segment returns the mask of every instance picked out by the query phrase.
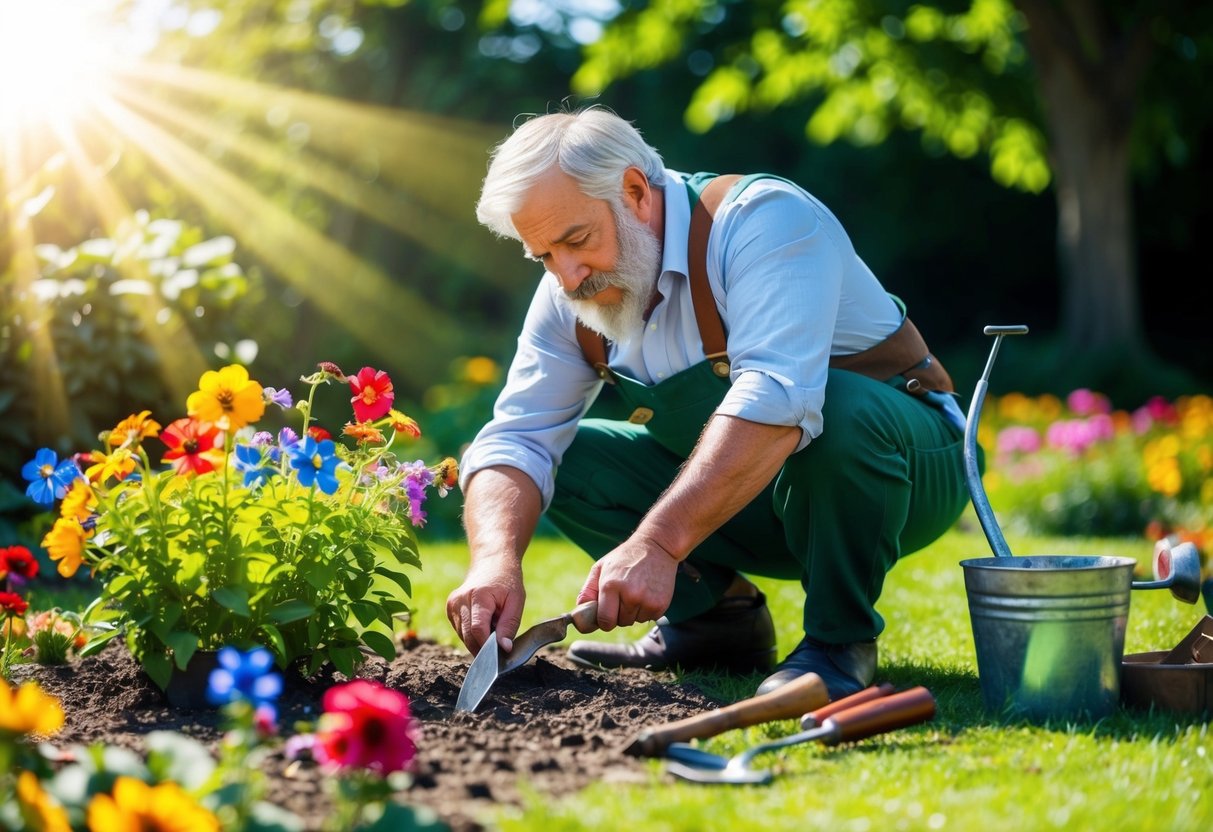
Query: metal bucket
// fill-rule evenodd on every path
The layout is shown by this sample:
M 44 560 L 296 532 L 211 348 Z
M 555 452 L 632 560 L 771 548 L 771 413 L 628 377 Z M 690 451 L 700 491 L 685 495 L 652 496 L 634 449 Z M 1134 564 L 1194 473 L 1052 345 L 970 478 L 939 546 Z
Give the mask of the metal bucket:
M 962 560 L 982 694 L 987 708 L 1039 719 L 1079 716 L 1098 718 L 1117 708 L 1120 691 L 1120 673 L 1130 602 L 1133 559 L 1120 557 L 1048 555 L 1009 558 L 999 557 Z

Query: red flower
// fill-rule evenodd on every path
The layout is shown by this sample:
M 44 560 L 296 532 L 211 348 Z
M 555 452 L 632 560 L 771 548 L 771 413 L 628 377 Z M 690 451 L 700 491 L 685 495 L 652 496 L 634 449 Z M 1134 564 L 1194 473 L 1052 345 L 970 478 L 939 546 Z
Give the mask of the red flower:
M 161 431 L 160 438 L 170 449 L 162 458 L 162 462 L 171 463 L 177 474 L 186 475 L 191 473 L 202 474 L 213 470 L 223 459 L 222 448 L 215 448 L 216 440 L 222 435 L 214 424 L 200 422 L 186 417 L 174 421 Z
M 388 413 L 394 399 L 393 385 L 387 373 L 370 367 L 363 367 L 356 376 L 349 378 L 350 387 L 354 395 L 351 400 L 357 421 L 362 422 L 370 421 L 380 418 Z
M 20 616 L 24 614 L 28 608 L 28 602 L 16 593 L 10 592 L 0 592 L 0 611 L 8 615 Z
M 331 433 L 322 427 L 318 426 L 309 426 L 306 432 L 308 436 L 312 437 L 317 443 L 332 438 Z
M 406 695 L 365 679 L 329 688 L 322 699 L 325 711 L 319 723 L 314 750 L 317 760 L 331 768 L 363 768 L 383 774 L 409 769 L 416 755 L 416 731 Z
M 39 564 L 27 547 L 16 545 L 0 550 L 0 572 L 6 572 L 24 579 L 32 579 L 38 574 Z

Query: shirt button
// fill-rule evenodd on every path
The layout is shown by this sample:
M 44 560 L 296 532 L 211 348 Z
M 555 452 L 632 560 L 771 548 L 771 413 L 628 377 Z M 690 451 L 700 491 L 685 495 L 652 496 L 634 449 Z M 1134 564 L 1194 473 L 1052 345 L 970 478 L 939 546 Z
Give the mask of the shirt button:
M 659 372 L 658 374 L 657 372 L 657 376 L 659 379 L 665 377 L 665 374 L 661 372 Z
M 654 331 L 657 329 L 657 325 L 654 323 L 650 323 L 649 327 L 650 331 Z

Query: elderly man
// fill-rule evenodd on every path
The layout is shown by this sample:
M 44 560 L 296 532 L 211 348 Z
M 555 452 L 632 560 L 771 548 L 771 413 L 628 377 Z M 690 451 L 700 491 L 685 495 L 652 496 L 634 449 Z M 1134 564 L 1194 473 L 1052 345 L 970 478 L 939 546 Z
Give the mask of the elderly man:
M 545 268 L 526 318 L 507 380 L 490 423 L 481 430 L 461 463 L 471 568 L 447 602 L 448 619 L 469 649 L 477 652 L 493 629 L 507 651 L 520 623 L 525 598 L 522 559 L 541 514 L 595 559 L 576 601 L 596 600 L 601 630 L 652 621 L 657 625 L 635 644 L 576 641 L 569 658 L 597 667 L 708 668 L 770 673 L 758 690 L 765 693 L 809 671 L 820 674 L 835 699 L 871 683 L 884 621 L 874 608 L 886 574 L 901 556 L 931 543 L 955 521 L 967 500 L 961 462 L 963 423 L 947 374 L 932 357 L 898 300 L 887 294 L 856 252 L 838 220 L 809 193 L 780 177 L 689 175 L 670 170 L 631 124 L 602 108 L 533 117 L 495 148 L 476 214 L 493 233 L 521 241 L 524 254 Z M 803 640 L 776 668 L 774 627 L 764 597 L 746 574 L 801 581 L 804 591 Z M 625 403 L 621 420 L 591 418 L 586 414 L 605 384 Z

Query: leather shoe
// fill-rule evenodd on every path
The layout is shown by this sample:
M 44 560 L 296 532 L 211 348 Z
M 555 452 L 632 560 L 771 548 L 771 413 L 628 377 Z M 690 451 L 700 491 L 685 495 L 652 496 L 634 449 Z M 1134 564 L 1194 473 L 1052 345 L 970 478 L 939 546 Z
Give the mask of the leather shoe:
M 778 666 L 775 672 L 764 680 L 758 688 L 755 695 L 768 693 L 810 672 L 818 674 L 826 685 L 831 701 L 836 700 L 861 690 L 870 685 L 875 675 L 878 653 L 875 640 L 833 645 L 811 639 L 806 636 L 798 645 Z
M 663 616 L 644 637 L 631 644 L 615 644 L 583 640 L 574 642 L 568 649 L 568 658 L 576 663 L 597 668 L 646 668 L 652 670 L 665 670 L 678 666 L 686 670 L 716 668 L 738 673 L 771 670 L 777 656 L 774 627 L 764 594 L 759 593 L 755 596 L 725 597 L 705 613 L 683 622 L 673 623 Z

